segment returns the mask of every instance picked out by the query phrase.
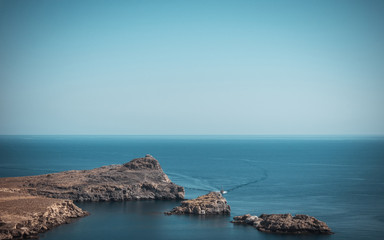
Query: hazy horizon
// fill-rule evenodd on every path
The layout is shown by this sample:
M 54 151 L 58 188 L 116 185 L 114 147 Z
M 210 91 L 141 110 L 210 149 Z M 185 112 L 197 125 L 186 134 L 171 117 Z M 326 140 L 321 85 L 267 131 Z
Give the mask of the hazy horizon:
M 282 1 L 217 1 L 87 1 L 62 0 L 56 1 L 40 0 L 34 1 L 0 0 L 0 135 L 197 135 L 322 136 L 327 135 L 384 136 L 384 107 L 384 1 L 306 1 L 302 0 Z
M 234 138 L 238 137 L 243 138 L 261 138 L 259 139 L 268 138 L 299 138 L 312 138 L 316 139 L 323 138 L 369 138 L 384 138 L 384 134 L 0 134 L 0 137 L 14 137 L 76 137 L 156 137 L 171 137 L 169 138 L 176 137 L 198 137 L 207 138 L 214 137 L 223 138 L 227 137 Z

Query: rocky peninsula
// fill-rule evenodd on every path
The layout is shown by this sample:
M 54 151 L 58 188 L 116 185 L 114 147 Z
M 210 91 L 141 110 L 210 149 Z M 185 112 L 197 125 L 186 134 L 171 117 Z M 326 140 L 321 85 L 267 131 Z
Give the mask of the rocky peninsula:
M 58 225 L 71 222 L 75 218 L 86 216 L 88 213 L 79 208 L 70 200 L 55 199 L 37 196 L 33 196 L 15 190 L 13 191 L 9 189 L 0 189 L 0 239 L 12 239 L 37 238 L 38 233 L 44 232 Z
M 334 234 L 331 230 L 327 225 L 327 224 L 311 216 L 298 214 L 294 216 L 290 214 L 263 214 L 259 216 L 253 216 L 247 213 L 246 215 L 234 217 L 232 223 L 246 224 L 254 226 L 257 230 L 265 232 L 273 233 L 286 234 Z
M 132 200 L 161 199 L 167 200 L 178 199 L 184 199 L 184 188 L 173 183 L 163 171 L 158 161 L 150 155 L 144 156 L 146 157 L 134 159 L 127 163 L 120 165 L 111 165 L 89 170 L 74 170 L 35 176 L 0 178 L 0 239 L 11 239 L 34 238 L 40 233 L 60 224 L 69 223 L 72 219 L 88 215 L 88 213 L 77 207 L 72 201 L 109 201 Z
M 230 214 L 231 209 L 226 200 L 221 193 L 217 192 L 211 192 L 195 199 L 182 201 L 181 206 L 178 206 L 168 212 L 164 213 L 168 215 L 179 214 L 183 214 L 206 215 L 225 215 Z
M 132 200 L 155 199 L 184 199 L 184 188 L 171 182 L 167 175 L 163 171 L 158 161 L 150 155 L 144 156 L 146 157 L 134 159 L 129 162 L 122 165 L 111 165 L 89 170 L 74 170 L 43 175 L 22 177 L 0 178 L 0 188 L 10 188 L 17 189 L 35 196 L 43 196 L 53 198 L 68 199 L 78 201 L 109 201 Z

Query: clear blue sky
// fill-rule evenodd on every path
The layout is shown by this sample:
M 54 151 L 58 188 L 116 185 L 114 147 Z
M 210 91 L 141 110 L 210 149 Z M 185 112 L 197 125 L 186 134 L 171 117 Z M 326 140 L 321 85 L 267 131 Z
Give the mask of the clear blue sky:
M 21 0 L 0 0 L 0 134 L 299 134 L 384 134 L 384 1 L 320 0 L 211 1 L 207 0 L 175 1 L 138 1 Z

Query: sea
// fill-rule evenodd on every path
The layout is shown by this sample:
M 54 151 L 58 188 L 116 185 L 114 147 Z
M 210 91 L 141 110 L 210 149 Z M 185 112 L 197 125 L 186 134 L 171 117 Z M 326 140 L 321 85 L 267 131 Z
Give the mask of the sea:
M 78 206 L 90 212 L 90 216 L 78 219 L 69 224 L 61 225 L 40 235 L 40 239 L 45 240 L 152 239 L 170 240 L 189 239 L 244 239 L 293 240 L 384 239 L 384 137 L 380 136 L 0 136 L 0 177 L 11 177 L 44 174 L 76 169 L 91 169 L 110 164 L 122 164 L 136 158 L 151 154 L 159 161 L 164 171 L 174 183 L 185 187 L 186 198 L 190 199 L 213 191 L 226 190 L 225 197 L 232 210 L 230 216 L 170 216 L 162 214 L 180 204 L 180 201 L 135 201 L 113 202 L 77 202 Z M 286 213 L 311 215 L 324 222 L 334 231 L 335 235 L 281 235 L 260 232 L 251 226 L 236 225 L 229 222 L 234 216 L 247 214 L 258 215 L 265 213 Z

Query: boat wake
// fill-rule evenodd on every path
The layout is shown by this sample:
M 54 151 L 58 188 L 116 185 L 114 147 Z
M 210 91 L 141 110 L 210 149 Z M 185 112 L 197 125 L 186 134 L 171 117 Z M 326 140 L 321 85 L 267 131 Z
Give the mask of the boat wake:
M 235 179 L 227 179 L 228 177 L 223 181 L 222 179 L 217 179 L 209 181 L 199 178 L 191 176 L 181 174 L 177 173 L 166 173 L 171 177 L 173 182 L 177 183 L 187 189 L 200 191 L 211 192 L 211 191 L 220 192 L 223 194 L 229 193 L 250 185 L 258 183 L 263 181 L 268 178 L 268 170 L 258 167 L 262 172 L 261 176 L 257 178 L 251 178 L 244 182 L 240 183 L 236 185 L 229 184 L 225 184 L 226 180 L 232 182 L 237 180 Z M 217 183 L 221 182 L 222 186 L 217 184 Z
M 206 191 L 208 192 L 217 190 L 215 186 L 212 185 L 207 181 L 206 180 L 190 176 L 177 173 L 167 173 L 167 175 L 171 177 L 173 182 L 175 182 L 181 185 L 182 186 L 186 189 L 202 191 Z
M 237 185 L 229 189 L 227 189 L 227 192 L 231 192 L 238 189 L 249 185 L 258 183 L 263 181 L 267 179 L 268 177 L 268 173 L 264 168 L 263 170 L 263 176 L 257 179 L 255 179 L 251 181 Z

